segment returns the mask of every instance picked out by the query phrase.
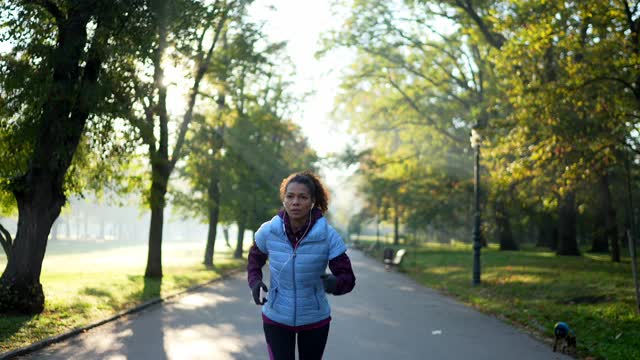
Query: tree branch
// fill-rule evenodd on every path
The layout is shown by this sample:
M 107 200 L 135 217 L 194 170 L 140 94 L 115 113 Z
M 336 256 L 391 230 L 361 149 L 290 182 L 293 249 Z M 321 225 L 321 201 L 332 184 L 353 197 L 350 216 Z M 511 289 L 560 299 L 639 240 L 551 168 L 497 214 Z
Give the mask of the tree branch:
M 585 87 L 594 83 L 602 81 L 610 81 L 619 83 L 623 85 L 627 88 L 632 91 L 636 99 L 640 100 L 640 89 L 636 89 L 631 83 L 623 79 L 609 76 L 600 76 L 602 77 L 597 77 L 586 81 L 579 86 L 573 87 L 568 88 L 572 90 L 577 90 Z
M 420 155 L 421 154 L 418 152 L 402 157 L 394 159 L 392 158 L 382 162 L 377 162 L 374 160 L 370 160 L 366 162 L 369 167 L 369 169 L 380 169 L 380 168 L 388 166 L 388 165 L 401 164 L 405 163 L 408 160 L 410 160 L 414 158 L 418 158 Z
M 207 54 L 203 61 L 197 64 L 197 71 L 191 91 L 188 106 L 179 129 L 178 136 L 173 151 L 172 155 L 169 161 L 169 172 L 171 172 L 180 156 L 180 153 L 185 140 L 186 133 L 193 116 L 193 112 L 201 81 L 207 71 L 210 64 L 213 52 L 217 44 L 224 27 L 226 23 L 228 14 L 231 8 L 235 6 L 235 2 L 227 4 L 216 27 L 212 43 L 208 50 Z M 197 56 L 202 59 L 202 55 L 200 54 Z
M 462 51 L 463 56 L 466 58 L 466 63 L 469 69 L 472 79 L 473 85 L 474 83 L 474 88 L 476 92 L 482 92 L 480 83 L 482 75 L 480 69 L 480 62 L 481 56 L 480 58 L 479 54 L 475 57 L 478 57 L 478 61 L 475 63 L 478 68 L 477 74 L 473 69 L 473 65 L 474 63 L 466 52 Z M 473 45 L 472 48 L 472 53 L 473 53 L 473 49 L 477 46 Z
M 128 118 L 129 122 L 140 131 L 140 134 L 144 143 L 149 146 L 152 152 L 156 152 L 156 140 L 153 129 L 154 117 L 154 113 L 150 103 L 154 100 L 149 100 L 149 104 L 146 103 L 144 99 L 144 95 L 142 90 L 136 81 L 134 81 L 134 89 L 136 98 L 142 106 L 145 114 L 144 119 L 140 118 L 133 113 L 132 112 Z
M 25 0 L 25 4 L 30 4 L 42 7 L 46 10 L 55 18 L 58 25 L 62 24 L 66 20 L 65 16 L 57 5 L 53 2 L 49 0 Z
M 491 46 L 495 47 L 496 49 L 500 49 L 506 40 L 501 34 L 496 33 L 492 32 L 484 21 L 475 10 L 473 6 L 469 0 L 455 0 L 455 4 L 466 12 L 477 25 Z
M 640 4 L 640 2 L 635 5 L 633 11 L 631 9 L 627 0 L 622 0 L 624 7 L 626 17 L 629 24 L 629 28 L 633 31 L 635 26 L 635 22 L 633 18 L 633 14 L 637 9 L 638 4 Z
M 169 116 L 167 109 L 167 87 L 164 83 L 165 72 L 163 66 L 164 55 L 168 46 L 168 35 L 169 31 L 168 18 L 168 11 L 169 1 L 161 1 L 155 10 L 157 14 L 157 18 L 155 26 L 158 38 L 156 47 L 152 58 L 153 67 L 154 71 L 153 76 L 153 87 L 157 92 L 158 100 L 153 107 L 154 113 L 158 117 L 159 135 L 156 151 L 151 153 L 152 164 L 155 162 L 162 163 L 162 168 L 167 164 L 163 163 L 168 160 L 169 134 L 168 128 Z
M 450 78 L 463 88 L 468 89 L 469 87 L 466 78 L 465 73 L 461 68 L 457 57 L 450 51 L 441 46 L 439 46 L 434 43 L 425 43 L 409 36 L 405 34 L 403 30 L 393 24 L 389 18 L 382 20 L 386 28 L 386 32 L 379 37 L 383 40 L 392 33 L 396 33 L 401 38 L 408 42 L 407 46 L 415 47 L 425 55 L 431 55 L 424 47 L 430 47 L 448 56 L 459 71 L 463 78 L 461 79 L 454 76 L 439 62 L 435 62 L 436 66 L 442 70 Z M 363 46 L 364 50 L 384 58 L 395 64 L 401 64 L 401 66 L 418 76 L 425 78 L 423 74 L 408 66 L 402 58 L 398 59 L 393 59 L 389 52 L 380 52 L 373 50 L 366 46 Z M 430 25 L 423 22 L 417 19 L 401 18 L 400 21 L 411 22 L 415 22 L 423 25 L 439 36 L 446 43 L 451 40 L 440 33 Z
M 453 75 L 448 71 L 440 64 L 436 63 L 446 74 L 460 86 L 465 89 L 469 89 L 465 73 L 458 63 L 458 58 L 450 51 L 441 46 L 431 43 L 424 43 L 416 40 L 408 36 L 400 29 L 394 27 L 394 29 L 398 34 L 402 38 L 408 41 L 416 47 L 420 49 L 423 53 L 427 54 L 424 46 L 431 47 L 448 56 L 453 62 L 463 78 L 462 79 L 458 78 Z M 445 37 L 440 35 L 446 43 L 450 40 Z
M 203 46 L 204 38 L 206 34 L 209 29 L 209 27 L 207 27 L 202 30 L 202 34 L 199 36 L 198 40 L 196 60 L 196 64 L 200 64 L 204 55 L 203 54 Z
M 640 155 L 640 148 L 636 148 L 631 144 L 625 141 L 622 141 L 622 143 L 623 147 L 629 150 L 638 155 Z
M 138 117 L 134 114 L 128 116 L 129 122 L 140 131 L 141 137 L 144 143 L 149 146 L 152 152 L 156 151 L 155 144 L 155 140 L 152 128 L 143 120 Z
M 428 77 L 420 72 L 407 65 L 405 61 L 399 61 L 390 57 L 388 54 L 381 52 L 376 51 L 366 48 L 364 48 L 365 51 L 371 54 L 379 56 L 385 59 L 393 64 L 397 65 L 401 68 L 406 70 L 415 75 L 421 78 L 437 87 L 447 83 L 445 81 L 439 82 L 433 79 Z M 462 104 L 465 108 L 469 108 L 471 106 L 461 98 L 452 92 L 446 93 Z M 455 78 L 449 74 L 443 66 L 436 62 L 437 66 L 452 79 L 457 82 Z M 366 77 L 366 74 L 362 75 Z
M 426 114 L 420 108 L 411 97 L 410 97 L 399 87 L 397 83 L 396 84 L 390 76 L 388 79 L 392 86 L 399 92 L 400 92 L 403 97 L 412 108 L 421 116 L 425 119 L 427 123 L 433 127 L 437 132 L 452 140 L 457 143 L 464 143 L 463 140 L 451 134 L 444 130 L 439 128 L 437 124 Z
M 11 236 L 9 232 L 0 223 L 0 244 L 4 250 L 8 260 L 12 258 L 13 254 L 13 241 Z

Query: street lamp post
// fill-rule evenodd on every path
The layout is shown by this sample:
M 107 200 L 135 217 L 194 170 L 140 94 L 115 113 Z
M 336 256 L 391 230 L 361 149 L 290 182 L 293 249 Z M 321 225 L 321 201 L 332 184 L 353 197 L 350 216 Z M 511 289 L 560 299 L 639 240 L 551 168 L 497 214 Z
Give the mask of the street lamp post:
M 380 244 L 379 236 L 380 236 L 379 228 L 380 218 L 379 214 L 382 201 L 381 197 L 379 195 L 376 201 L 376 217 L 375 222 L 376 220 L 376 248 L 379 248 Z
M 473 227 L 472 235 L 473 247 L 473 266 L 472 285 L 479 285 L 481 281 L 480 259 L 481 239 L 481 227 L 480 204 L 480 171 L 479 167 L 480 153 L 481 137 L 477 130 L 478 126 L 477 124 L 472 127 L 470 141 L 474 151 L 474 204 Z

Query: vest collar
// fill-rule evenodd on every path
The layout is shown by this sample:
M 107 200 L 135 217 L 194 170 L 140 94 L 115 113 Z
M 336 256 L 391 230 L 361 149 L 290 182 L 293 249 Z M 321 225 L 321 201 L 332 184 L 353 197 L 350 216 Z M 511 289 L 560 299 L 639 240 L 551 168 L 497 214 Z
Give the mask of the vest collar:
M 318 219 L 309 232 L 301 241 L 305 243 L 319 241 L 325 239 L 326 226 L 326 219 L 324 216 Z M 271 233 L 272 233 L 280 238 L 285 239 L 288 244 L 289 240 L 285 232 L 283 220 L 276 214 L 271 220 L 270 225 L 270 229 Z

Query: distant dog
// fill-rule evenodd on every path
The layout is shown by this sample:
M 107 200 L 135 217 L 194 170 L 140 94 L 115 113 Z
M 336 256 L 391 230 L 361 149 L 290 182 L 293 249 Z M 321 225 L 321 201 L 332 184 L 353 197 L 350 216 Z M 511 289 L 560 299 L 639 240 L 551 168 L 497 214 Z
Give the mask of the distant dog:
M 575 334 L 571 328 L 567 324 L 563 322 L 559 322 L 555 324 L 554 328 L 555 342 L 554 340 L 553 350 L 555 353 L 557 349 L 558 350 L 563 353 L 575 351 L 577 343 Z

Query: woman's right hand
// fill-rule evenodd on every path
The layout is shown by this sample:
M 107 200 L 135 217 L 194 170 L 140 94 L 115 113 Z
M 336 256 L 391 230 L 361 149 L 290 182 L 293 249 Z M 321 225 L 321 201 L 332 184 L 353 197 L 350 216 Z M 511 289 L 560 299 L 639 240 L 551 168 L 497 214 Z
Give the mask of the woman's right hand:
M 337 288 L 337 280 L 335 276 L 331 274 L 326 274 L 326 273 L 322 275 L 321 276 L 321 280 L 322 278 L 324 288 L 326 293 L 333 294 L 334 294 Z
M 252 290 L 252 294 L 254 301 L 257 305 L 262 305 L 267 302 L 266 298 L 261 299 L 260 296 L 260 291 L 261 289 L 265 292 L 269 291 L 267 287 L 262 281 L 258 281 L 253 285 Z

